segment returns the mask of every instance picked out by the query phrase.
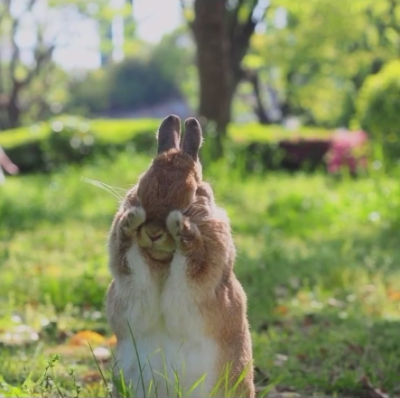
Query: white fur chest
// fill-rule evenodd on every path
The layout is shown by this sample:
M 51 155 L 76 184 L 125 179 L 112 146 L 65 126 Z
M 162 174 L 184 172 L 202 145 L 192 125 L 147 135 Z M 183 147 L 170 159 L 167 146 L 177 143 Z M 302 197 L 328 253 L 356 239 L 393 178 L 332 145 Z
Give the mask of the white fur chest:
M 150 397 L 178 397 L 177 388 L 181 391 L 182 396 L 186 397 L 190 388 L 204 376 L 204 381 L 189 395 L 195 397 L 205 397 L 215 382 L 215 371 L 218 349 L 216 343 L 204 335 L 204 324 L 192 291 L 186 277 L 186 260 L 180 253 L 176 253 L 172 261 L 170 273 L 164 284 L 157 283 L 152 276 L 148 267 L 136 246 L 132 246 L 128 254 L 128 260 L 132 273 L 132 278 L 125 277 L 118 281 L 118 293 L 125 304 L 122 316 L 130 325 L 134 339 L 134 342 L 130 333 L 124 334 L 125 338 L 119 341 L 116 354 L 117 364 L 124 374 L 125 384 L 131 380 L 137 397 L 145 396 Z M 146 391 L 143 395 L 143 385 Z

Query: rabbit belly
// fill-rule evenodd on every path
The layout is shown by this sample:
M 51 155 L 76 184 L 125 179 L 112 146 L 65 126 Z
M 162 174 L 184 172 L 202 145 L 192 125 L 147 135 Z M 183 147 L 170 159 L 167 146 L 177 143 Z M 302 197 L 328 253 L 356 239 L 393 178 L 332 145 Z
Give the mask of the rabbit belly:
M 126 339 L 120 343 L 116 355 L 120 368 L 123 372 L 126 386 L 130 383 L 135 397 L 176 397 L 180 391 L 182 397 L 207 397 L 216 380 L 210 372 L 215 366 L 215 343 L 209 340 L 183 342 L 173 338 L 164 331 L 154 333 L 136 340 L 136 350 L 132 340 Z M 201 381 L 190 393 L 189 392 L 197 381 Z M 145 389 L 145 394 L 143 394 L 143 385 Z
M 131 263 L 134 273 L 135 282 L 131 282 L 130 288 L 126 290 L 131 292 L 131 298 L 125 297 L 129 303 L 125 316 L 133 321 L 131 326 L 134 342 L 130 333 L 117 343 L 116 357 L 118 367 L 123 373 L 126 386 L 132 383 L 132 388 L 137 397 L 177 397 L 176 387 L 180 390 L 183 397 L 207 397 L 217 380 L 216 373 L 218 357 L 218 347 L 216 342 L 206 336 L 204 332 L 204 321 L 194 300 L 192 287 L 188 285 L 186 277 L 186 260 L 181 254 L 176 254 L 172 262 L 170 273 L 162 287 L 155 285 L 136 256 Z M 192 392 L 188 394 L 193 385 L 203 379 Z M 133 248 L 132 255 L 138 254 Z M 143 394 L 143 384 L 145 389 L 145 394 Z

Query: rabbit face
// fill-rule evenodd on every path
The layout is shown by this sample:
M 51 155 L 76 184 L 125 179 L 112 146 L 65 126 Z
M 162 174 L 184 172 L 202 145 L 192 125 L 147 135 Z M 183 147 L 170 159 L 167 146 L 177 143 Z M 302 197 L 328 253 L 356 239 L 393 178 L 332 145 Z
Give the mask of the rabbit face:
M 176 242 L 166 228 L 165 223 L 157 220 L 146 220 L 144 224 L 138 229 L 137 237 L 138 245 L 145 250 L 154 258 L 162 261 L 171 259 L 176 248 Z
M 175 241 L 166 228 L 166 219 L 170 212 L 174 210 L 179 210 L 184 213 L 188 211 L 195 200 L 196 191 L 201 180 L 201 172 L 199 164 L 187 155 L 181 153 L 177 150 L 171 150 L 166 153 L 158 155 L 147 172 L 141 177 L 137 191 L 137 199 L 139 204 L 145 210 L 146 216 L 146 221 L 138 230 L 138 243 L 140 247 L 144 249 L 154 258 L 161 260 L 165 260 L 172 257 L 176 247 Z

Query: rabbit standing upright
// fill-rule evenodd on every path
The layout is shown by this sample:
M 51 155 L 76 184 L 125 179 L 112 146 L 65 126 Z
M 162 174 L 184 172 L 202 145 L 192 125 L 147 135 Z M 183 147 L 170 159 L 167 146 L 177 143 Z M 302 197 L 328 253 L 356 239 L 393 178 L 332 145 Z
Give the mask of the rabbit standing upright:
M 117 338 L 115 371 L 123 375 L 124 383 L 136 397 L 174 397 L 179 396 L 207 397 L 211 396 L 226 397 L 230 390 L 235 386 L 234 397 L 254 397 L 252 349 L 247 313 L 246 294 L 232 271 L 236 255 L 228 217 L 224 211 L 216 206 L 211 187 L 202 180 L 202 169 L 198 156 L 202 140 L 201 126 L 196 119 L 190 118 L 185 121 L 186 132 L 180 141 L 180 119 L 171 114 L 161 123 L 158 134 L 158 154 L 147 171 L 141 176 L 138 183 L 127 194 L 113 221 L 109 237 L 109 265 L 113 278 L 107 293 L 106 306 L 107 318 Z

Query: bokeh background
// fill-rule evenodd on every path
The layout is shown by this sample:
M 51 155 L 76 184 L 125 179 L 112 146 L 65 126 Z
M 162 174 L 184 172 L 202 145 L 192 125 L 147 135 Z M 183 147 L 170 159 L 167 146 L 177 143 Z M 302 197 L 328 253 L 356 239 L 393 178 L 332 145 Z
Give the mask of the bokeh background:
M 108 396 L 114 339 L 104 317 L 104 296 L 111 277 L 107 268 L 106 238 L 120 199 L 149 164 L 156 151 L 155 133 L 161 120 L 169 114 L 199 117 L 206 137 L 201 153 L 205 179 L 212 184 L 218 204 L 228 209 L 238 252 L 236 272 L 247 293 L 259 396 L 343 396 L 377 398 L 400 396 L 400 59 L 400 0 L 311 0 L 300 2 L 285 0 L 0 0 L 0 148 L 1 181 L 0 190 L 0 397 L 31 396 Z

